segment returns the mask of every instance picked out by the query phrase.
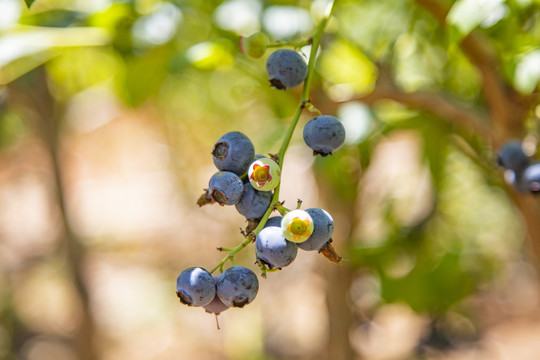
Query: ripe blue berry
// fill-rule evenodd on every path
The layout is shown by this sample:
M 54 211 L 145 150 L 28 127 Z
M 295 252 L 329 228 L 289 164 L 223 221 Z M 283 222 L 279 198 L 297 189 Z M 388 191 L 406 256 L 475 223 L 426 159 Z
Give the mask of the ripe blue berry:
M 259 285 L 257 277 L 253 271 L 247 268 L 240 266 L 234 266 L 226 270 L 220 275 L 216 284 L 217 293 L 220 299 L 226 306 L 233 307 L 237 307 L 241 308 L 250 303 L 254 300 L 258 291 Z
M 305 142 L 313 151 L 314 156 L 318 154 L 322 156 L 330 155 L 340 147 L 345 142 L 345 130 L 343 125 L 336 117 L 328 115 L 321 115 L 309 120 L 304 127 L 303 132 L 303 137 Z
M 279 49 L 271 54 L 268 58 L 266 64 L 267 72 L 270 80 L 271 86 L 284 91 L 287 88 L 293 88 L 301 84 L 307 76 L 308 68 L 305 60 L 298 52 L 288 49 Z
M 524 153 L 521 142 L 516 140 L 514 140 L 506 143 L 502 148 L 499 153 L 497 160 L 498 164 L 506 169 L 509 169 L 519 173 L 525 169 L 529 164 L 529 157 Z
M 296 257 L 297 253 L 297 246 L 296 244 L 285 239 L 280 227 L 270 226 L 262 229 L 257 236 L 255 244 L 257 259 L 269 267 L 269 269 L 285 267 L 292 263 Z
M 213 199 L 221 205 L 236 205 L 242 197 L 244 185 L 241 179 L 234 173 L 225 171 L 221 171 L 214 174 L 209 181 L 209 190 Z
M 220 170 L 232 172 L 238 175 L 244 174 L 253 160 L 255 153 L 253 144 L 247 136 L 240 132 L 234 131 L 225 134 L 218 139 L 213 148 L 212 152 L 214 165 Z
M 237 211 L 248 219 L 259 219 L 263 217 L 266 211 L 270 205 L 273 194 L 272 192 L 264 191 L 259 191 L 254 189 L 252 185 L 248 183 L 249 184 L 244 184 L 243 194 L 239 203 L 236 204 Z
M 307 240 L 301 243 L 298 243 L 298 247 L 306 251 L 320 250 L 331 238 L 333 234 L 334 228 L 334 223 L 333 219 L 329 213 L 322 209 L 318 208 L 310 208 L 305 210 L 309 214 L 313 220 L 314 227 L 313 232 Z
M 268 219 L 264 226 L 265 228 L 267 227 L 274 226 L 281 227 L 282 216 L 273 216 L 269 218 Z
M 535 164 L 531 165 L 524 170 L 521 181 L 524 185 L 526 189 L 528 189 L 531 193 L 536 194 L 540 193 L 540 162 Z
M 200 267 L 191 267 L 181 272 L 177 279 L 177 295 L 181 303 L 190 306 L 204 306 L 210 303 L 216 294 L 216 287 L 214 279 L 208 271 Z
M 207 313 L 212 313 L 216 315 L 218 315 L 229 308 L 229 306 L 225 305 L 220 299 L 216 291 L 216 294 L 211 302 L 206 305 L 203 306 L 203 307 Z M 217 283 L 218 278 L 217 276 L 213 276 L 215 283 Z
M 283 234 L 286 239 L 293 242 L 298 243 L 306 241 L 313 232 L 314 227 L 313 225 L 313 221 L 310 214 L 303 210 L 297 209 L 289 212 L 282 218 L 281 229 Z

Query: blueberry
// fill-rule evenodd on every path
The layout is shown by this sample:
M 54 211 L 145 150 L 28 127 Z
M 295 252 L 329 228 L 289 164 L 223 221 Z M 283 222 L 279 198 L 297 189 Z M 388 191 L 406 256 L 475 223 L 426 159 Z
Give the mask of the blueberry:
M 301 84 L 307 76 L 308 68 L 305 60 L 298 52 L 288 49 L 279 49 L 271 54 L 268 58 L 266 64 L 267 72 L 270 80 L 271 86 L 284 91 L 287 88 L 293 88 Z
M 531 165 L 525 169 L 522 175 L 521 180 L 522 183 L 527 190 L 534 194 L 540 194 L 540 163 L 536 163 Z
M 340 147 L 345 142 L 345 130 L 343 125 L 336 117 L 328 115 L 321 115 L 309 120 L 304 127 L 303 132 L 303 137 L 305 142 L 313 151 L 314 155 L 320 154 L 322 156 L 330 155 Z
M 177 295 L 181 303 L 190 306 L 204 306 L 210 303 L 216 295 L 216 287 L 214 279 L 210 273 L 207 270 L 200 267 L 191 267 L 181 272 L 177 279 Z
M 253 271 L 247 268 L 240 266 L 234 266 L 227 269 L 220 275 L 216 284 L 217 293 L 220 299 L 226 306 L 233 307 L 237 307 L 241 308 L 250 303 L 255 299 L 258 291 L 259 285 L 257 277 Z
M 313 220 L 314 227 L 313 232 L 307 240 L 301 243 L 298 243 L 298 247 L 306 251 L 320 250 L 331 238 L 333 234 L 334 228 L 334 223 L 333 219 L 329 213 L 322 209 L 318 208 L 310 208 L 305 211 L 310 215 Z
M 246 183 L 244 186 L 243 194 L 239 203 L 236 204 L 237 211 L 248 219 L 259 219 L 263 217 L 271 202 L 273 194 L 272 192 L 263 191 L 259 191 L 253 188 L 252 184 Z
M 511 140 L 504 144 L 500 151 L 497 159 L 497 163 L 503 168 L 512 170 L 516 172 L 520 172 L 524 170 L 529 164 L 529 157 L 524 153 L 521 142 L 516 140 Z
M 282 216 L 275 216 L 268 218 L 267 222 L 266 222 L 264 227 L 266 228 L 267 227 L 274 226 L 281 227 Z
M 262 229 L 257 236 L 255 244 L 257 259 L 268 266 L 269 269 L 280 268 L 287 266 L 293 262 L 297 254 L 297 246 L 296 244 L 285 239 L 280 227 L 270 226 Z
M 244 185 L 239 176 L 231 172 L 221 171 L 214 174 L 209 181 L 209 190 L 213 199 L 221 205 L 236 205 L 241 199 L 243 193 Z
M 216 291 L 216 294 L 211 302 L 206 305 L 203 306 L 206 312 L 208 313 L 212 313 L 216 315 L 218 315 L 229 308 L 229 306 L 225 305 L 220 299 Z M 217 284 L 218 277 L 214 275 L 214 280 Z
M 253 160 L 255 155 L 254 146 L 248 137 L 241 132 L 233 131 L 225 134 L 218 139 L 213 148 L 212 152 L 214 165 L 220 170 L 232 172 L 237 175 L 241 175 L 247 172 L 248 167 Z
M 287 240 L 298 243 L 306 241 L 313 232 L 314 227 L 313 224 L 313 220 L 309 214 L 303 210 L 297 209 L 288 212 L 287 214 L 283 216 L 281 224 L 281 229 L 284 236 Z

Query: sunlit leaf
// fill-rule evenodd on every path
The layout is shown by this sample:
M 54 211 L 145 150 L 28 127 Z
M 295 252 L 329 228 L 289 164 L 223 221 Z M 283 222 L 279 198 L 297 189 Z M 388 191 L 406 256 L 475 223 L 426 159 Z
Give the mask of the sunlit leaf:
M 328 81 L 328 89 L 330 96 L 336 100 L 341 100 L 352 96 L 356 94 L 362 94 L 369 93 L 373 88 L 377 75 L 377 69 L 365 55 L 356 47 L 344 41 L 336 41 L 329 47 L 323 53 L 320 64 L 320 70 L 324 79 Z
M 451 28 L 452 33 L 451 34 L 452 40 L 457 41 L 462 37 L 466 36 L 475 28 L 480 25 L 488 27 L 499 21 L 505 14 L 504 0 L 458 0 L 451 8 L 447 16 L 447 21 Z
M 525 94 L 529 94 L 533 92 L 537 86 L 540 80 L 540 50 L 536 50 L 524 56 L 517 66 L 515 72 L 514 81 L 514 85 L 516 89 Z

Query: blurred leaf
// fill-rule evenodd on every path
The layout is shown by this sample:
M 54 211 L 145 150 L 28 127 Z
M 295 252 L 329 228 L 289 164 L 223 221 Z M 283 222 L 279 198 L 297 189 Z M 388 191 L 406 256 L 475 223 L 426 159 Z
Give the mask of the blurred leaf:
M 107 44 L 110 40 L 107 32 L 101 29 L 91 28 L 48 28 L 33 27 L 20 31 L 5 34 L 0 40 L 0 84 L 7 84 L 43 62 L 41 59 L 50 55 L 50 51 L 60 48 L 84 46 L 98 46 Z M 17 60 L 25 57 L 29 58 L 21 66 L 14 64 L 8 68 L 5 66 Z
M 65 10 L 58 10 L 54 9 L 54 10 L 47 11 L 34 13 L 29 14 L 21 18 L 19 22 L 26 25 L 34 25 L 44 27 L 65 27 L 77 25 L 83 25 L 83 22 L 87 19 L 87 14 L 80 12 Z
M 462 38 L 468 35 L 473 29 L 482 24 L 486 26 L 490 25 L 505 15 L 500 13 L 503 6 L 504 0 L 459 0 L 454 3 L 447 16 L 447 22 L 450 26 L 450 38 L 452 43 L 458 42 Z
M 49 73 L 56 86 L 56 90 L 55 94 L 66 99 L 92 86 L 106 81 L 111 80 L 121 72 L 121 63 L 114 53 L 108 49 L 100 48 L 76 48 L 64 52 L 48 64 Z
M 25 0 L 25 2 L 28 8 L 32 7 L 31 6 L 35 1 L 36 0 Z
M 125 75 L 123 79 L 118 78 L 119 82 L 117 84 L 120 95 L 126 103 L 132 106 L 140 105 L 144 101 L 157 93 L 166 77 L 168 72 L 170 61 L 174 53 L 169 47 L 158 47 L 143 56 L 134 56 L 126 60 Z
M 367 57 L 356 47 L 344 41 L 335 41 L 325 50 L 320 61 L 320 71 L 323 78 L 330 82 L 329 86 L 345 86 L 354 94 L 365 94 L 369 92 L 373 89 L 377 75 L 377 71 L 375 67 Z
M 451 306 L 472 292 L 474 288 L 474 283 L 473 279 L 460 265 L 460 261 L 459 254 L 448 253 L 437 263 L 433 263 L 433 259 L 426 259 L 423 261 L 418 261 L 412 270 L 406 275 L 402 277 L 390 277 L 381 271 L 381 294 L 384 300 L 388 302 L 404 301 L 411 306 L 412 309 L 418 312 L 435 312 L 440 313 L 445 311 Z
M 529 94 L 533 92 L 537 87 L 540 80 L 540 50 L 535 50 L 525 55 L 521 61 L 520 61 L 515 70 L 514 83 L 515 88 L 519 91 L 524 94 Z
M 189 48 L 186 53 L 187 58 L 195 68 L 206 70 L 211 70 L 222 67 L 231 67 L 234 63 L 234 59 L 229 48 L 227 41 L 223 39 L 222 41 L 198 43 Z

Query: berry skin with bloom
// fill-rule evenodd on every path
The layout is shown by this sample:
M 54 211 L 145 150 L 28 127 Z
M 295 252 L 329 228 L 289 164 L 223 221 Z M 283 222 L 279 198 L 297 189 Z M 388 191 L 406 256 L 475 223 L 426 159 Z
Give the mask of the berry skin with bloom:
M 272 191 L 280 182 L 281 171 L 279 165 L 273 160 L 269 158 L 261 158 L 251 163 L 248 170 L 248 177 L 251 184 L 256 190 L 263 191 Z
M 250 139 L 242 133 L 237 131 L 232 131 L 221 136 L 214 145 L 212 152 L 213 157 L 213 161 L 218 170 L 232 172 L 239 176 L 246 173 L 248 167 L 253 160 L 255 155 L 254 147 Z
M 210 303 L 216 295 L 216 285 L 213 277 L 206 269 L 199 267 L 190 267 L 181 272 L 177 279 L 176 289 L 177 287 L 177 295 L 181 303 L 190 306 L 204 306 Z
M 266 68 L 269 78 L 271 86 L 281 90 L 284 90 L 288 88 L 293 88 L 301 84 L 307 76 L 308 68 L 307 64 L 303 57 L 296 51 L 288 49 L 280 49 L 269 55 L 266 64 Z
M 240 266 L 233 266 L 233 267 L 226 269 L 219 277 L 216 284 L 217 294 L 225 306 L 242 308 L 254 300 L 258 291 L 259 285 L 257 277 L 253 271 L 247 268 Z
M 239 203 L 236 204 L 236 210 L 247 219 L 259 219 L 263 217 L 266 211 L 270 205 L 271 201 L 273 195 L 271 191 L 259 191 L 254 188 L 251 184 L 244 184 L 243 194 Z
M 276 226 L 281 228 L 281 222 L 283 218 L 283 216 L 273 216 L 269 218 L 268 219 L 265 224 L 264 227 Z
M 329 115 L 321 115 L 309 120 L 304 127 L 303 132 L 303 137 L 305 142 L 313 151 L 314 156 L 317 155 L 326 156 L 331 154 L 342 146 L 345 140 L 345 129 L 341 122 L 336 117 Z
M 286 240 L 280 227 L 274 226 L 270 226 L 262 229 L 257 236 L 255 244 L 257 259 L 264 264 L 268 266 L 269 269 L 279 268 L 279 269 L 287 266 L 295 260 L 297 253 L 297 244 Z
M 244 185 L 239 176 L 231 172 L 221 171 L 214 174 L 209 181 L 209 191 L 213 199 L 221 205 L 236 205 L 241 199 L 244 189 Z
M 305 242 L 313 232 L 314 227 L 313 220 L 309 214 L 309 213 L 303 210 L 297 209 L 289 212 L 283 216 L 281 223 L 281 229 L 283 234 L 287 240 L 297 243 Z
M 299 248 L 306 251 L 312 251 L 316 250 L 318 251 L 326 245 L 326 244 L 332 237 L 334 229 L 334 221 L 330 214 L 325 210 L 318 208 L 310 208 L 305 210 L 310 215 L 313 220 L 313 232 L 306 241 L 297 244 Z

